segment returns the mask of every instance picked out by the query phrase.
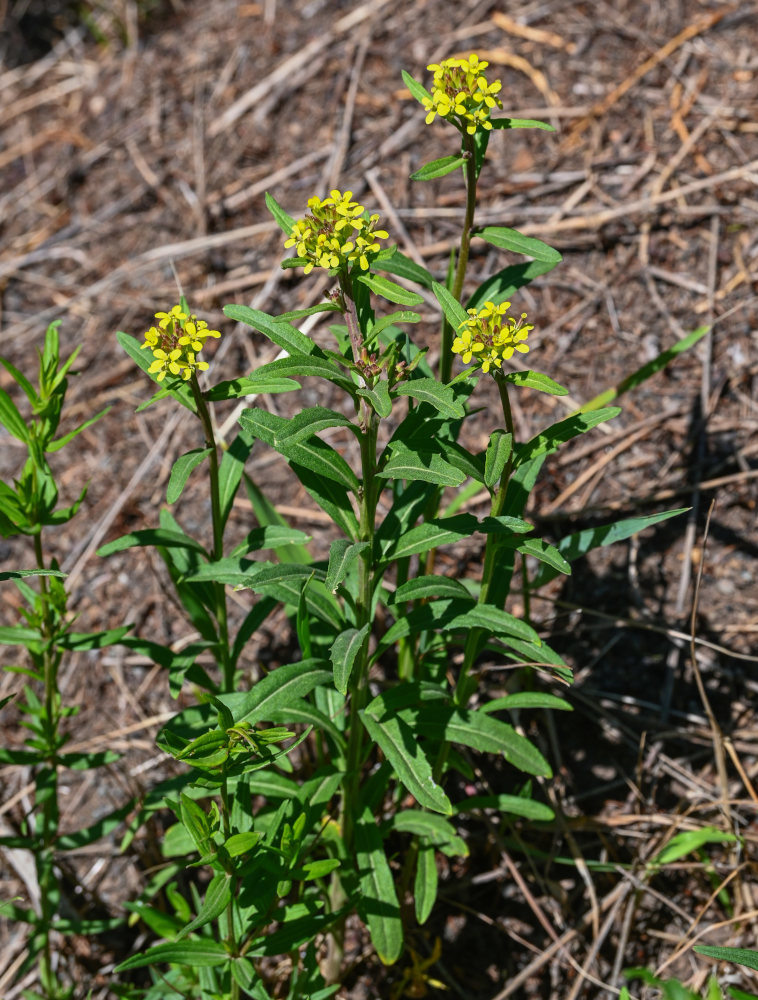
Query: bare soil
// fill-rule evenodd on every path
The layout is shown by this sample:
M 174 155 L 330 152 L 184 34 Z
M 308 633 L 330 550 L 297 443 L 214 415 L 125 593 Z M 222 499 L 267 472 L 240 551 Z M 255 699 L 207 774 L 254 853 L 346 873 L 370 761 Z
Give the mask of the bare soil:
M 151 388 L 115 343 L 116 329 L 139 335 L 183 290 L 197 312 L 223 331 L 210 374 L 217 378 L 245 373 L 276 355 L 272 344 L 223 318 L 222 305 L 240 301 L 275 314 L 319 302 L 327 280 L 280 271 L 281 235 L 264 208 L 266 189 L 295 216 L 311 195 L 338 185 L 378 211 L 401 247 L 442 278 L 464 209 L 457 176 L 421 185 L 408 177 L 426 161 L 456 151 L 453 132 L 438 122 L 429 128 L 400 80 L 402 68 L 425 81 L 426 65 L 456 53 L 478 52 L 501 79 L 506 114 L 549 120 L 558 132 L 516 131 L 494 136 L 483 175 L 477 221 L 511 226 L 560 248 L 564 263 L 525 289 L 518 302 L 536 324 L 529 362 L 571 389 L 570 409 L 620 380 L 703 323 L 712 329 L 700 345 L 622 400 L 623 415 L 552 458 L 527 514 L 550 539 L 641 512 L 686 506 L 690 512 L 590 557 L 530 607 L 535 623 L 575 669 L 575 684 L 564 692 L 575 712 L 521 719 L 553 763 L 556 778 L 541 791 L 560 816 L 553 830 L 538 832 L 492 819 L 468 826 L 472 856 L 443 870 L 440 910 L 409 938 L 422 957 L 441 939 L 443 956 L 432 971 L 451 995 L 476 1000 L 615 996 L 628 966 L 644 965 L 702 988 L 711 966 L 689 949 L 695 943 L 756 946 L 757 656 L 758 300 L 758 6 L 710 0 L 566 0 L 460 1 L 208 0 L 93 5 L 95 36 L 60 5 L 8 3 L 0 53 L 0 354 L 30 373 L 47 324 L 58 319 L 66 351 L 83 344 L 70 392 L 68 425 L 110 408 L 57 462 L 68 503 L 90 482 L 84 510 L 45 543 L 66 571 L 82 630 L 133 622 L 136 633 L 179 644 L 192 638 L 173 604 L 159 558 L 143 549 L 100 560 L 97 546 L 130 530 L 155 525 L 174 458 L 200 444 L 196 425 L 165 403 L 135 415 Z M 117 649 L 70 658 L 61 676 L 65 700 L 80 707 L 71 725 L 75 743 L 124 753 L 109 770 L 75 775 L 65 789 L 64 828 L 106 813 L 167 772 L 154 732 L 176 708 L 159 667 Z M 158 854 L 149 830 L 121 857 L 115 841 L 67 861 L 76 895 L 92 913 L 111 914 L 139 891 Z M 87 996 L 109 998 L 108 969 L 147 939 L 135 933 L 63 943 L 59 962 Z M 325 524 L 281 462 L 261 448 L 248 469 L 291 523 L 315 535 L 316 552 L 326 550 Z M 712 826 L 740 834 L 743 848 L 708 847 L 709 871 L 693 854 L 653 876 L 644 867 L 677 831 Z M 411 960 L 379 969 L 356 936 L 351 971 L 339 998 L 389 997 Z M 249 678 L 293 652 L 287 622 L 282 615 L 254 638 L 247 655 Z M 3 831 L 18 829 L 29 804 L 29 771 L 7 767 L 1 770 Z M 514 418 L 524 437 L 565 414 L 564 400 L 519 393 Z M 22 851 L 0 855 L 0 898 L 34 894 L 34 873 Z M 200 480 L 191 482 L 176 511 L 189 531 L 208 533 L 209 514 Z M 18 927 L 0 933 L 0 995 L 16 998 L 11 974 L 24 946 Z M 505 255 L 482 244 L 471 259 L 471 287 L 504 264 Z M 31 550 L 23 539 L 0 540 L 1 568 L 31 566 Z M 478 788 L 511 789 L 516 778 L 494 761 L 480 762 Z M 322 400 L 311 386 L 264 402 L 281 413 Z M 22 452 L 13 438 L 1 437 L 0 468 L 7 479 L 18 473 Z M 485 384 L 470 440 L 481 445 L 492 428 Z M 475 569 L 479 552 L 449 552 L 441 566 L 453 574 Z M 755 975 L 720 964 L 719 981 L 756 991 Z M 0 621 L 16 623 L 18 596 L 7 583 L 0 592 Z M 429 302 L 420 335 L 435 350 L 437 309 Z M 233 513 L 232 533 L 250 530 L 252 511 L 242 500 Z M 493 665 L 486 678 L 489 693 L 502 692 L 508 676 Z M 19 675 L 5 672 L 0 697 L 19 689 Z M 314 325 L 313 338 L 329 344 L 327 324 Z M 23 738 L 11 722 L 4 728 L 10 744 Z M 718 778 L 717 753 L 726 755 L 726 780 Z

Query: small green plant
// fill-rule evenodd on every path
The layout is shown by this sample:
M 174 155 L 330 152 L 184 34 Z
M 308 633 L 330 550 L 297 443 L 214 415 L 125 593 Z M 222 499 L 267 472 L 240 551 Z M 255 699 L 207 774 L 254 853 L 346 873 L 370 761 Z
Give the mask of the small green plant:
M 22 534 L 33 540 L 34 568 L 2 572 L 0 580 L 11 581 L 20 592 L 22 624 L 0 627 L 0 644 L 21 646 L 26 652 L 27 662 L 8 667 L 29 680 L 14 701 L 27 734 L 23 747 L 0 747 L 0 763 L 31 767 L 34 777 L 33 805 L 17 835 L 0 836 L 0 846 L 29 850 L 34 858 L 39 893 L 34 906 L 24 908 L 14 902 L 5 907 L 5 915 L 29 925 L 28 953 L 19 973 L 24 974 L 38 962 L 41 995 L 27 991 L 26 996 L 56 1000 L 74 995 L 69 987 L 63 985 L 54 967 L 55 935 L 98 933 L 119 921 L 86 921 L 64 917 L 61 910 L 62 893 L 56 860 L 60 852 L 94 842 L 104 834 L 97 827 L 64 834 L 60 832 L 59 781 L 60 771 L 98 767 L 118 760 L 119 755 L 109 750 L 95 753 L 63 752 L 70 735 L 65 732 L 65 721 L 77 713 L 75 707 L 63 704 L 58 683 L 59 668 L 68 651 L 100 648 L 112 643 L 127 631 L 127 627 L 108 633 L 85 634 L 72 631 L 73 616 L 69 613 L 65 577 L 54 560 L 45 556 L 45 533 L 72 520 L 85 497 L 86 486 L 72 506 L 60 507 L 58 486 L 47 456 L 66 447 L 80 432 L 100 418 L 103 412 L 59 437 L 59 428 L 71 371 L 78 349 L 64 361 L 60 358 L 58 324 L 49 326 L 39 360 L 37 387 L 3 357 L 0 361 L 26 397 L 30 414 L 26 419 L 8 394 L 0 388 L 0 424 L 26 448 L 27 458 L 13 486 L 0 482 L 0 533 L 4 538 Z
M 180 651 L 122 631 L 109 636 L 165 666 L 172 695 L 189 687 L 197 702 L 177 713 L 158 735 L 158 745 L 180 765 L 177 776 L 150 790 L 134 812 L 126 842 L 149 814 L 168 809 L 174 817 L 162 844 L 165 864 L 127 909 L 161 940 L 121 963 L 114 991 L 124 997 L 270 998 L 266 959 L 288 957 L 287 997 L 320 1000 L 333 993 L 344 974 L 346 922 L 360 918 L 379 960 L 391 966 L 407 951 L 412 966 L 396 981 L 396 996 L 434 984 L 433 960 L 420 959 L 408 942 L 408 929 L 430 919 L 438 894 L 438 855 L 466 856 L 457 818 L 495 809 L 515 825 L 547 824 L 554 815 L 533 789 L 532 778 L 552 775 L 546 756 L 514 725 L 516 713 L 571 708 L 563 698 L 539 685 L 569 684 L 572 671 L 531 622 L 529 597 L 591 549 L 629 536 L 680 512 L 628 519 L 551 542 L 536 536 L 525 510 L 547 456 L 620 412 L 607 404 L 651 375 L 707 332 L 701 328 L 610 391 L 525 441 L 517 439 L 509 394 L 528 389 L 559 396 L 568 392 L 547 373 L 511 367 L 526 354 L 537 320 L 510 308 L 519 289 L 561 262 L 557 250 L 504 226 L 475 227 L 476 191 L 491 134 L 517 128 L 552 128 L 541 122 L 494 116 L 502 86 L 485 78 L 486 64 L 474 55 L 434 65 L 431 92 L 405 73 L 405 82 L 432 122 L 439 117 L 459 133 L 460 151 L 422 166 L 412 177 L 423 182 L 461 169 L 467 204 L 459 245 L 443 282 L 398 251 L 379 219 L 344 190 L 314 195 L 294 218 L 268 193 L 268 206 L 293 254 L 282 267 L 326 270 L 334 282 L 323 303 L 275 317 L 243 305 L 227 305 L 224 314 L 267 337 L 284 355 L 247 375 L 205 385 L 199 353 L 220 334 L 194 315 L 186 299 L 157 315 L 142 341 L 120 332 L 119 343 L 157 386 L 146 406 L 170 397 L 197 419 L 200 442 L 175 462 L 166 491 L 167 505 L 178 503 L 193 471 L 206 467 L 211 523 L 207 539 L 195 538 L 166 507 L 157 526 L 135 531 L 102 547 L 101 556 L 144 545 L 156 547 L 197 638 Z M 244 468 L 254 447 L 272 447 L 332 524 L 328 558 L 314 559 L 308 535 L 286 524 Z M 300 407 L 290 419 L 254 405 L 241 412 L 239 433 L 227 446 L 216 437 L 212 408 L 217 402 L 298 391 L 303 381 L 319 380 L 327 405 Z M 292 660 L 251 677 L 242 655 L 253 634 L 281 607 L 292 624 Z M 500 755 L 511 766 L 507 789 L 488 796 L 465 796 L 460 785 L 473 777 L 472 753 Z M 481 452 L 464 446 L 460 429 L 475 416 L 481 379 L 493 379 L 500 405 Z M 408 284 L 431 293 L 440 310 L 440 355 L 436 370 L 410 335 L 425 299 Z M 472 240 L 532 258 L 506 266 L 468 290 Z M 485 549 L 480 577 L 460 579 L 437 571 L 437 550 L 461 544 Z M 241 487 L 251 500 L 257 521 L 242 538 L 229 539 L 230 511 Z M 297 328 L 298 319 L 321 311 L 333 315 L 331 345 L 322 348 Z M 492 662 L 511 666 L 507 695 L 490 698 L 480 668 Z M 249 593 L 248 608 L 239 622 L 228 611 L 228 587 Z M 517 577 L 526 615 L 515 616 L 506 605 Z M 476 494 L 489 503 L 481 518 L 461 509 Z M 337 428 L 350 443 L 338 450 L 321 434 Z M 44 826 L 40 857 L 49 858 L 53 816 Z M 132 983 L 133 970 L 148 968 L 150 985 Z M 62 763 L 45 743 L 47 774 Z

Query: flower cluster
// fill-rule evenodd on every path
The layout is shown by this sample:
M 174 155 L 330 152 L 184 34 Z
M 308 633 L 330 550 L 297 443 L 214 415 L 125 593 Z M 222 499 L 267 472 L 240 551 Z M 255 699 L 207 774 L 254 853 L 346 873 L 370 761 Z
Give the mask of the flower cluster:
M 195 356 L 203 347 L 207 338 L 220 338 L 220 332 L 209 329 L 205 320 L 198 320 L 196 316 L 185 312 L 180 305 L 175 305 L 167 312 L 159 312 L 155 314 L 158 324 L 149 328 L 144 335 L 145 341 L 140 348 L 151 350 L 154 358 L 147 372 L 156 376 L 160 383 L 167 375 L 181 378 L 186 382 L 196 370 L 203 371 L 209 367 L 207 362 L 197 361 Z
M 452 345 L 453 352 L 461 355 L 463 363 L 468 364 L 475 358 L 482 371 L 487 373 L 493 365 L 497 368 L 501 368 L 503 360 L 509 360 L 514 352 L 527 353 L 529 348 L 525 342 L 534 325 L 526 323 L 526 312 L 517 320 L 506 314 L 511 302 L 503 302 L 499 306 L 487 300 L 481 310 L 469 309 L 469 319 L 460 324 L 458 334 Z
M 353 201 L 351 191 L 341 192 L 335 189 L 323 201 L 315 196 L 308 200 L 309 213 L 294 224 L 290 236 L 284 244 L 286 248 L 296 247 L 297 256 L 306 261 L 304 273 L 308 273 L 316 266 L 328 269 L 343 269 L 351 266 L 357 262 L 362 270 L 368 270 L 371 256 L 380 250 L 379 240 L 389 237 L 386 231 L 375 228 L 379 221 L 379 214 L 367 216 L 363 206 Z
M 474 134 L 479 127 L 488 130 L 493 129 L 490 120 L 491 109 L 504 106 L 497 96 L 502 87 L 501 80 L 489 84 L 482 71 L 489 65 L 487 61 L 480 61 L 477 55 L 473 54 L 467 59 L 448 59 L 439 64 L 431 64 L 426 68 L 434 73 L 431 97 L 422 99 L 428 113 L 425 120 L 429 125 L 437 115 L 456 124 L 465 125 L 467 133 Z

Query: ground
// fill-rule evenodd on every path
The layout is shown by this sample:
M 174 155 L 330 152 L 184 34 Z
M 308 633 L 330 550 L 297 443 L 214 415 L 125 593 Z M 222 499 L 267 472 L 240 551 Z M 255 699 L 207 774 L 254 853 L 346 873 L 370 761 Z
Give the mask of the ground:
M 108 628 L 125 621 L 165 643 L 187 640 L 156 557 L 127 551 L 105 562 L 94 554 L 100 544 L 129 530 L 155 525 L 172 461 L 199 443 L 196 427 L 168 404 L 134 414 L 150 387 L 115 342 L 116 329 L 139 335 L 182 292 L 224 334 L 213 361 L 214 373 L 243 374 L 275 356 L 270 343 L 223 318 L 222 304 L 243 301 L 273 314 L 317 303 L 329 282 L 280 271 L 281 237 L 263 205 L 267 189 L 295 216 L 311 194 L 339 186 L 378 210 L 402 248 L 441 277 L 464 209 L 457 176 L 423 184 L 408 179 L 424 162 L 455 151 L 449 128 L 429 126 L 401 82 L 402 69 L 426 81 L 426 64 L 477 50 L 502 80 L 506 113 L 549 120 L 557 129 L 495 136 L 484 172 L 477 221 L 512 226 L 560 249 L 564 263 L 525 289 L 519 303 L 535 324 L 530 362 L 571 389 L 570 408 L 613 385 L 701 324 L 712 330 L 700 345 L 622 400 L 622 416 L 550 461 L 527 514 L 548 538 L 640 513 L 685 506 L 690 512 L 591 557 L 531 607 L 535 622 L 574 667 L 573 715 L 525 721 L 553 763 L 557 778 L 545 790 L 562 820 L 532 844 L 545 855 L 517 868 L 527 830 L 471 825 L 471 859 L 443 872 L 442 908 L 413 944 L 424 955 L 440 935 L 444 954 L 434 973 L 453 995 L 478 1000 L 539 996 L 566 999 L 612 995 L 626 966 L 645 965 L 702 986 L 709 967 L 689 949 L 695 941 L 751 948 L 756 938 L 755 776 L 758 772 L 756 518 L 758 171 L 758 11 L 754 4 L 691 0 L 458 2 L 290 0 L 92 4 L 88 28 L 59 5 L 9 3 L 2 47 L 0 145 L 0 342 L 2 355 L 28 371 L 48 323 L 59 319 L 65 349 L 83 344 L 70 392 L 70 424 L 110 407 L 58 467 L 70 501 L 89 480 L 84 512 L 47 542 L 65 569 L 83 628 Z M 74 741 L 124 752 L 119 766 L 71 782 L 65 802 L 65 825 L 119 805 L 166 768 L 152 738 L 174 707 L 159 668 L 117 650 L 69 660 L 61 678 L 66 701 L 80 706 Z M 106 913 L 141 886 L 148 843 L 121 857 L 112 850 L 72 859 L 72 871 Z M 711 876 L 690 856 L 658 875 L 643 866 L 676 831 L 713 824 L 744 836 L 743 850 L 711 849 Z M 258 452 L 248 467 L 289 522 L 314 534 L 323 529 L 318 513 L 267 450 Z M 61 958 L 98 997 L 110 996 L 101 970 L 125 944 L 81 942 Z M 560 416 L 565 403 L 525 391 L 516 399 L 516 428 L 526 436 Z M 12 830 L 28 804 L 27 771 L 5 767 L 0 822 Z M 343 997 L 389 996 L 393 977 L 357 957 Z M 250 645 L 249 668 L 285 656 L 289 640 L 284 619 Z M 209 530 L 201 483 L 191 483 L 178 508 L 189 531 Z M 10 1000 L 20 994 L 9 978 L 23 938 L 6 926 L 0 963 L 0 992 Z M 25 891 L 23 858 L 0 857 L 0 897 Z M 503 265 L 503 253 L 482 245 L 472 257 L 471 286 Z M 2 569 L 26 565 L 30 549 L 15 538 L 0 542 Z M 20 448 L 5 435 L 0 460 L 4 479 L 17 474 Z M 6 583 L 0 593 L 1 622 L 16 622 L 16 594 Z M 757 989 L 748 973 L 720 965 L 720 981 Z M 421 334 L 435 352 L 435 307 L 428 302 Z M 450 573 L 476 563 L 479 552 L 451 553 Z M 478 778 L 498 789 L 506 777 L 489 763 Z M 714 748 L 726 748 L 727 782 L 718 781 Z M 252 511 L 240 502 L 233 529 L 247 531 Z M 0 697 L 17 690 L 18 674 L 3 675 Z M 696 680 L 698 670 L 716 719 L 711 723 Z M 319 323 L 311 334 L 326 345 L 329 330 Z M 726 879 L 729 902 L 715 891 Z M 306 388 L 301 405 L 318 401 Z

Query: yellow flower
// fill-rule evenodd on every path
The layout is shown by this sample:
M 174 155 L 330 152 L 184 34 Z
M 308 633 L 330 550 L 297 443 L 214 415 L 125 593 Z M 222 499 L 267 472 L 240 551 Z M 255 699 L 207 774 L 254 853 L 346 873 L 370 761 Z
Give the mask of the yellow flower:
M 304 271 L 307 275 L 316 266 L 330 270 L 345 269 L 357 264 L 361 270 L 368 270 L 372 258 L 381 248 L 377 240 L 389 238 L 386 231 L 375 228 L 379 222 L 378 214 L 367 216 L 363 206 L 352 200 L 352 192 L 334 189 L 323 201 L 315 196 L 308 200 L 308 214 L 294 223 L 290 236 L 284 244 L 286 248 L 296 247 L 297 256 L 306 262 Z
M 203 347 L 207 339 L 220 337 L 219 331 L 209 329 L 205 321 L 183 311 L 179 305 L 175 305 L 167 312 L 159 312 L 155 314 L 158 324 L 149 328 L 144 334 L 145 342 L 141 345 L 141 349 L 150 349 L 154 359 L 148 369 L 149 373 L 156 376 L 158 382 L 163 381 L 167 375 L 182 378 L 185 382 L 190 379 L 195 371 L 206 371 L 209 366 L 207 362 L 197 361 L 196 355 Z
M 503 85 L 498 79 L 490 85 L 483 73 L 489 64 L 485 61 L 480 61 L 477 55 L 471 54 L 468 59 L 448 59 L 439 64 L 431 64 L 426 68 L 434 74 L 430 98 L 423 98 L 423 104 L 428 113 L 425 120 L 428 125 L 439 115 L 461 128 L 465 126 L 467 132 L 472 135 L 480 128 L 487 130 L 493 129 L 490 119 L 491 108 L 504 106 L 497 96 Z
M 486 373 L 493 367 L 500 369 L 504 360 L 509 360 L 515 352 L 527 353 L 529 348 L 526 342 L 529 333 L 534 327 L 526 322 L 526 313 L 522 313 L 518 320 L 506 314 L 512 303 L 506 302 L 497 305 L 487 300 L 481 310 L 468 309 L 469 318 L 459 325 L 457 337 L 453 340 L 452 351 L 460 355 L 464 365 L 473 362 Z

